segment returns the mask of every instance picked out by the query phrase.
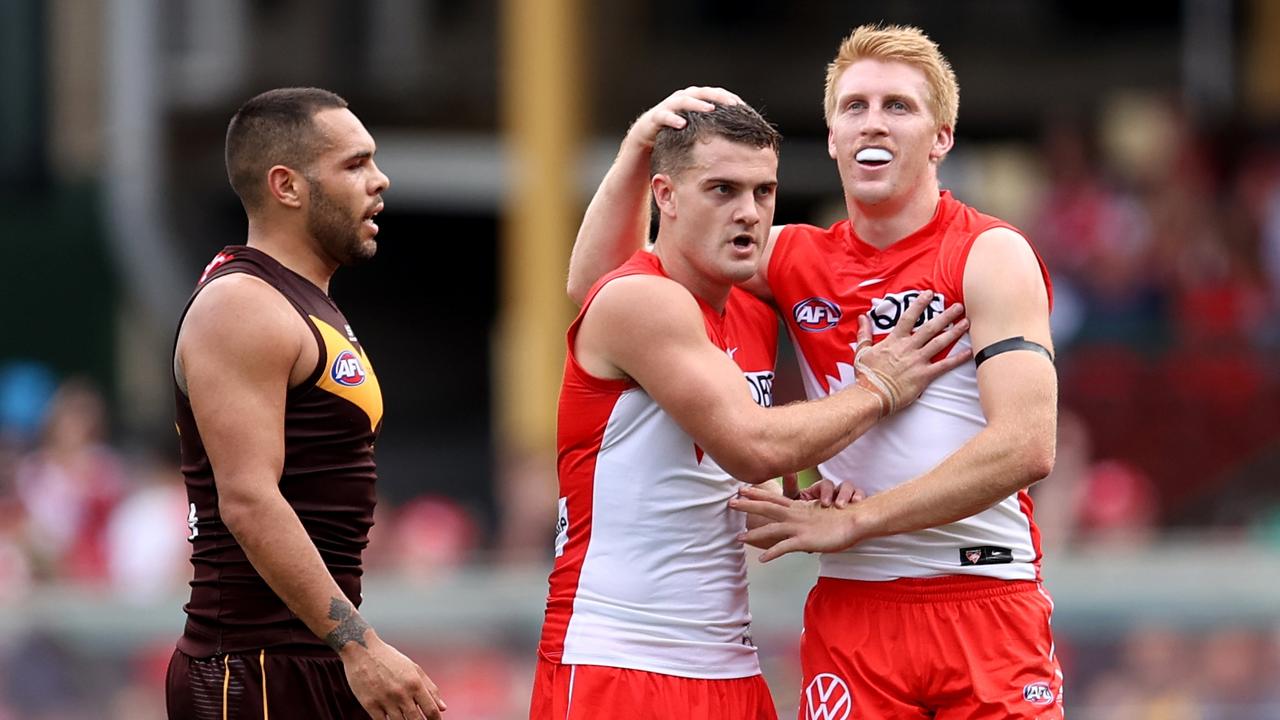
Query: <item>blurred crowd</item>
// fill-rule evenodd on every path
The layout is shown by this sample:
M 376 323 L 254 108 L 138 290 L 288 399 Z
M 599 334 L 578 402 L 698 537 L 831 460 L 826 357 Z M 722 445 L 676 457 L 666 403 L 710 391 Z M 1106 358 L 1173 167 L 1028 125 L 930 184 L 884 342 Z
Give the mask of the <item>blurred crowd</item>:
M 1016 222 L 1029 233 L 1053 273 L 1062 411 L 1057 468 L 1050 479 L 1033 489 L 1039 522 L 1052 552 L 1068 554 L 1075 543 L 1115 542 L 1132 547 L 1154 542 L 1173 529 L 1197 528 L 1280 549 L 1280 354 L 1280 139 L 1239 126 L 1208 132 L 1171 102 L 1149 101 L 1116 103 L 1097 121 L 1050 123 L 1029 167 L 1030 201 Z M 108 405 L 99 389 L 81 378 L 59 378 L 35 361 L 0 365 L 0 607 L 20 605 L 48 585 L 86 588 L 141 605 L 179 598 L 189 573 L 186 506 L 175 445 L 138 451 L 112 435 Z M 1136 618 L 1131 629 L 1104 636 L 1059 634 L 1073 718 L 1252 720 L 1280 717 L 1280 630 L 1232 625 L 1192 628 L 1147 626 Z M 0 718 L 163 717 L 161 685 L 171 643 L 140 647 L 133 658 L 103 657 L 101 648 L 72 646 L 53 634 L 18 632 L 0 645 Z M 529 557 L 528 548 L 488 547 L 484 538 L 522 535 L 485 527 L 469 509 L 448 497 L 422 497 L 394 505 L 382 502 L 367 559 L 368 573 L 426 577 L 494 557 Z M 416 655 L 443 689 L 458 718 L 520 718 L 532 667 L 532 646 L 514 640 L 466 647 L 420 648 Z M 762 638 L 767 675 L 783 709 L 798 696 L 795 637 Z
M 1045 186 L 1027 227 L 1053 274 L 1056 306 L 1053 321 L 1060 358 L 1062 421 L 1057 479 L 1069 478 L 1044 492 L 1064 492 L 1076 521 L 1064 523 L 1063 532 L 1124 532 L 1138 538 L 1160 528 L 1213 527 L 1275 538 L 1280 524 L 1280 398 L 1280 136 L 1232 126 L 1206 132 L 1172 103 L 1127 99 L 1089 129 L 1064 122 L 1048 127 L 1041 150 Z

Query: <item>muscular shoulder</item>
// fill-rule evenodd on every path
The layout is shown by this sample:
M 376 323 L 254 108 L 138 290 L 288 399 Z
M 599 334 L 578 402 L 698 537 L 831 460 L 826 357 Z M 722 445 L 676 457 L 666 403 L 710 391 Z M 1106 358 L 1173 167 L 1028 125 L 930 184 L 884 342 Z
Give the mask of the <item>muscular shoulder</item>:
M 964 290 L 966 313 L 971 321 L 971 334 L 976 349 L 1005 338 L 1020 335 L 1051 348 L 1048 325 L 1049 304 L 1047 275 L 1033 249 L 1022 235 L 1008 228 L 994 228 L 981 233 L 974 242 L 964 273 Z
M 213 280 L 201 290 L 192 303 L 183 321 L 183 334 L 193 331 L 218 333 L 229 332 L 247 339 L 278 332 L 297 326 L 297 315 L 292 306 L 277 290 L 260 278 L 242 273 L 233 273 Z
M 664 327 L 684 319 L 701 317 L 699 306 L 689 290 L 674 280 L 662 276 L 637 274 L 615 278 L 604 285 L 596 295 L 587 311 L 588 316 L 593 314 L 602 321 L 621 324 L 638 329 L 655 326 Z
M 234 273 L 213 280 L 198 293 L 184 317 L 178 339 L 178 363 L 186 366 L 193 353 L 227 362 L 239 363 L 290 364 L 298 357 L 306 329 L 292 305 L 275 289 L 261 279 L 244 273 Z
M 660 362 L 664 350 L 689 344 L 708 341 L 700 308 L 691 293 L 680 284 L 668 278 L 651 275 L 633 275 L 613 279 L 599 290 L 585 312 L 575 343 L 575 351 L 579 361 L 592 374 L 601 378 L 635 377 L 638 370 Z
M 966 298 L 975 291 L 982 295 L 998 292 L 1002 294 L 1010 291 L 1036 294 L 1037 287 L 1042 295 L 1046 287 L 1041 264 L 1026 238 L 1015 230 L 1005 227 L 995 227 L 980 233 L 974 240 L 965 265 L 964 281 Z

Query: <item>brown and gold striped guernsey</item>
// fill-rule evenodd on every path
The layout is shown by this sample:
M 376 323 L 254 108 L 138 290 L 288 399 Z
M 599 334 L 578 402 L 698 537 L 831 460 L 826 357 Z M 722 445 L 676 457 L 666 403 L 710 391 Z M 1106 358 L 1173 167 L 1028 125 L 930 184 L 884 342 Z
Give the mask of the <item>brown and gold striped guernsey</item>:
M 319 362 L 305 381 L 287 392 L 284 422 L 285 455 L 280 490 L 301 521 L 337 584 L 353 604 L 360 605 L 361 557 L 373 521 L 376 472 L 373 447 L 381 426 L 382 398 L 374 370 L 343 315 L 324 291 L 264 253 L 248 246 L 229 246 L 213 258 L 192 295 L 192 300 L 211 280 L 233 273 L 246 273 L 266 281 L 291 303 L 311 329 L 319 348 Z M 189 502 L 189 522 L 194 573 L 185 629 L 177 648 L 190 656 L 201 657 L 273 646 L 325 645 L 285 605 L 259 576 L 219 516 L 217 487 L 188 398 L 174 383 L 182 466 Z

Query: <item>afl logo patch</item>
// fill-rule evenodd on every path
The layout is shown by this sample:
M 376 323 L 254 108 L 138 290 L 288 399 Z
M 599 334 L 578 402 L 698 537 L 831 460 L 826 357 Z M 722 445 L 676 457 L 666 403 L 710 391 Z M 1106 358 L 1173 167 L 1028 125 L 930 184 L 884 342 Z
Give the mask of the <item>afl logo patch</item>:
M 331 377 L 334 381 L 344 386 L 352 387 L 361 385 L 366 379 L 366 374 L 358 356 L 350 350 L 342 350 L 334 361 L 330 371 Z
M 1024 700 L 1034 705 L 1041 706 L 1049 705 L 1053 703 L 1055 699 L 1054 693 L 1049 684 L 1049 683 L 1041 681 L 1028 684 L 1024 687 L 1023 694 Z
M 832 301 L 819 297 L 812 297 L 793 305 L 793 317 L 796 324 L 800 329 L 811 332 L 817 332 L 827 330 L 836 326 L 841 318 L 842 312 L 839 306 Z

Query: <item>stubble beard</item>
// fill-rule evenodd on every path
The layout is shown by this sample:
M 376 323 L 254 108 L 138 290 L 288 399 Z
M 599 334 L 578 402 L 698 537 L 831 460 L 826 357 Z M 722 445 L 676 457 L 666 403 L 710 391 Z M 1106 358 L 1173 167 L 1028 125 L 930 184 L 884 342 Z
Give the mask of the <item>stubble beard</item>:
M 358 265 L 371 259 L 377 252 L 376 242 L 362 240 L 361 233 L 363 219 L 352 220 L 348 211 L 333 200 L 319 181 L 309 178 L 312 189 L 311 200 L 307 218 L 307 231 L 319 244 L 322 250 L 342 266 Z

